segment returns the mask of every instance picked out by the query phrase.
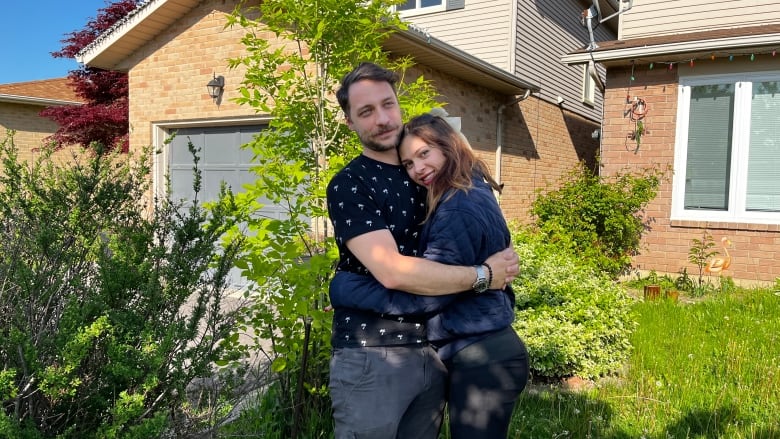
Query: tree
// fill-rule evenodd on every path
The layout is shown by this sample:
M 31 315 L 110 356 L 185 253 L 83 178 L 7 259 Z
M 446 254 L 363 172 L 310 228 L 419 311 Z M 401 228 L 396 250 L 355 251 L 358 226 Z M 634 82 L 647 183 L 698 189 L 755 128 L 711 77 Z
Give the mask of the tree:
M 246 30 L 243 40 L 248 55 L 230 61 L 230 66 L 247 68 L 238 102 L 272 116 L 269 126 L 247 145 L 258 159 L 253 170 L 258 179 L 235 198 L 243 208 L 235 213 L 246 226 L 246 251 L 238 261 L 244 276 L 252 281 L 249 293 L 255 304 L 246 309 L 244 323 L 246 331 L 257 337 L 256 349 L 262 349 L 262 340 L 272 340 L 273 352 L 267 352 L 277 379 L 267 394 L 276 399 L 273 407 L 263 412 L 263 418 L 277 420 L 277 430 L 256 433 L 264 437 L 293 437 L 306 435 L 301 426 L 327 432 L 332 426 L 326 387 L 329 355 L 331 315 L 323 310 L 327 302 L 327 287 L 338 252 L 325 220 L 325 188 L 331 176 L 360 152 L 359 142 L 342 121 L 342 114 L 334 95 L 341 77 L 361 61 L 373 61 L 402 72 L 412 64 L 408 59 L 390 60 L 381 43 L 393 32 L 404 27 L 397 15 L 391 12 L 395 0 L 265 0 L 258 6 L 235 11 L 228 23 Z M 433 88 L 421 77 L 416 81 L 399 85 L 399 96 L 406 115 L 413 115 L 435 106 Z M 257 199 L 267 198 L 286 207 L 287 219 L 261 218 Z M 281 49 L 265 38 L 270 29 L 285 45 Z
M 129 149 L 128 141 L 129 120 L 128 103 L 128 81 L 126 73 L 83 66 L 69 73 L 68 77 L 77 94 L 87 102 L 83 105 L 76 105 L 49 107 L 43 110 L 40 114 L 57 122 L 60 127 L 49 139 L 59 147 L 74 144 L 89 147 L 94 141 L 109 148 L 120 148 L 125 152 Z M 82 30 L 73 32 L 65 39 L 60 41 L 64 44 L 62 50 L 51 54 L 56 58 L 74 58 L 77 53 L 92 43 L 104 32 L 135 9 L 141 0 L 119 0 L 99 10 L 96 18 L 90 20 Z
M 49 149 L 32 163 L 20 161 L 12 138 L 0 141 L 0 364 L 0 438 L 153 438 L 165 432 L 176 438 L 212 426 L 210 411 L 187 397 L 194 379 L 201 378 L 220 383 L 203 394 L 227 395 L 232 371 L 223 369 L 215 380 L 214 363 L 230 353 L 219 343 L 234 330 L 235 314 L 228 300 L 228 275 L 241 241 L 219 243 L 232 222 L 223 214 L 233 209 L 217 203 L 208 212 L 195 200 L 188 206 L 168 201 L 166 197 L 152 201 L 146 197 L 150 181 L 149 148 L 139 157 L 98 149 L 65 163 L 53 159 Z M 193 190 L 198 191 L 199 171 L 195 165 Z

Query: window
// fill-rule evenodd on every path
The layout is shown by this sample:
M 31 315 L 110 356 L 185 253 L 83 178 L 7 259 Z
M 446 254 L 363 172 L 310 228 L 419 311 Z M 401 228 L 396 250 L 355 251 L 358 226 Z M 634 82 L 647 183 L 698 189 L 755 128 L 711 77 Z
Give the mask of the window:
M 715 76 L 680 79 L 672 215 L 673 219 L 683 219 L 770 224 L 780 223 L 780 72 L 772 73 Z
M 465 0 L 407 0 L 403 3 L 395 6 L 396 11 L 400 12 L 402 16 L 418 15 L 421 14 L 462 9 L 465 7 Z
M 591 76 L 589 72 L 589 67 L 587 63 L 583 67 L 582 92 L 582 102 L 589 105 L 595 105 L 595 82 Z
M 430 8 L 434 8 L 441 9 L 444 0 L 406 0 L 405 2 L 396 6 L 398 11 L 408 11 L 417 9 Z

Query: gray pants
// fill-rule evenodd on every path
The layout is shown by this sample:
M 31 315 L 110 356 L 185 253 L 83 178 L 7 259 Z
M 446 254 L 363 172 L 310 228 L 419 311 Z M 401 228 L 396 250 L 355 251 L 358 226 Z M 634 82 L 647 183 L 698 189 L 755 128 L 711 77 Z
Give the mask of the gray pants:
M 332 402 L 336 439 L 437 439 L 441 425 L 445 400 L 446 369 L 436 353 L 430 346 L 406 346 L 347 348 L 334 349 L 330 364 L 330 393 Z

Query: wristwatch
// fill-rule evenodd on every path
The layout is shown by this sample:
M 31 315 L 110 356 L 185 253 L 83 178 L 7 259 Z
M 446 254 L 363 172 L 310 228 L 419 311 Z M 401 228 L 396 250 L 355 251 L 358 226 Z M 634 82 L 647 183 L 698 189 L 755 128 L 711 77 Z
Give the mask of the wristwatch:
M 489 288 L 489 284 L 488 279 L 486 275 L 485 270 L 483 265 L 477 265 L 473 267 L 476 269 L 477 277 L 475 282 L 473 283 L 472 288 L 476 293 L 483 293 Z

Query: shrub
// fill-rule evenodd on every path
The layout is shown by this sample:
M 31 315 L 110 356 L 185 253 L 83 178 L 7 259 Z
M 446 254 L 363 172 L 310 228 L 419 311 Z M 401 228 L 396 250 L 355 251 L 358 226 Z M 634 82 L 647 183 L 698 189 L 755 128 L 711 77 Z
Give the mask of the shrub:
M 233 326 L 233 313 L 223 308 L 226 276 L 240 242 L 236 241 L 222 250 L 216 245 L 230 223 L 221 215 L 225 206 L 216 206 L 209 214 L 196 203 L 187 208 L 160 199 L 146 207 L 149 173 L 148 163 L 106 152 L 94 145 L 95 153 L 82 155 L 60 165 L 46 152 L 33 164 L 19 162 L 12 136 L 0 142 L 0 157 L 3 167 L 0 177 L 0 373 L 0 437 L 118 438 L 123 437 L 148 438 L 174 426 L 180 431 L 201 427 L 191 419 L 181 419 L 187 385 L 193 378 L 213 375 L 212 363 L 226 353 L 220 342 Z
M 578 259 L 570 249 L 551 241 L 543 234 L 531 229 L 516 229 L 513 234 L 514 246 L 520 257 L 520 274 L 513 283 L 518 309 L 514 327 L 527 345 L 533 374 L 544 377 L 580 376 L 593 378 L 619 371 L 631 351 L 630 336 L 636 325 L 630 310 L 632 301 L 623 289 L 609 277 L 599 272 L 590 261 Z
M 560 179 L 555 190 L 549 187 L 539 191 L 530 211 L 537 217 L 536 224 L 552 239 L 561 239 L 571 242 L 579 254 L 594 261 L 597 267 L 613 276 L 623 273 L 631 264 L 630 258 L 638 249 L 642 234 L 649 226 L 648 221 L 640 216 L 642 209 L 656 196 L 659 185 L 665 173 L 654 168 L 640 170 L 637 174 L 619 173 L 608 179 L 597 176 L 581 163 Z

